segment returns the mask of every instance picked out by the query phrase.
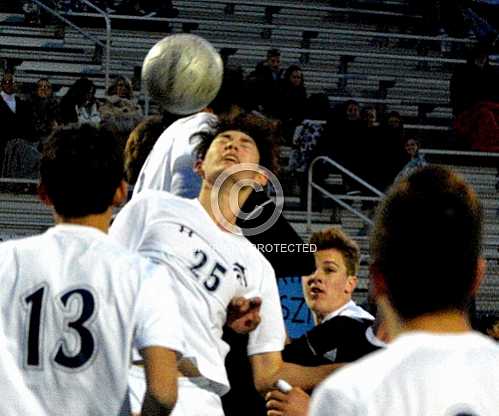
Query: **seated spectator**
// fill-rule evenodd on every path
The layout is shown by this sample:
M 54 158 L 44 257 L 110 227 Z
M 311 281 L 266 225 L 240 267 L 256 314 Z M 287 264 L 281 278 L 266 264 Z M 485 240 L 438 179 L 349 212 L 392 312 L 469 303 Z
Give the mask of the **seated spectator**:
M 499 101 L 499 84 L 497 80 L 499 76 L 498 72 L 490 65 L 488 51 L 487 47 L 479 45 L 469 51 L 466 64 L 457 66 L 451 77 L 450 86 L 450 104 L 452 108 L 453 114 L 457 117 L 463 112 L 471 108 L 480 101 Z
M 0 104 L 0 124 L 2 127 L 2 133 L 0 136 L 0 167 L 3 164 L 4 150 L 7 144 L 10 140 L 18 138 L 32 140 L 33 134 L 31 111 L 28 103 L 17 96 L 16 92 L 17 88 L 13 73 L 11 72 L 5 72 L 2 77 L 1 81 Z
M 9 140 L 5 149 L 5 154 L 1 171 L 1 176 L 7 178 L 15 178 L 19 179 L 23 178 L 28 179 L 37 179 L 39 176 L 39 169 L 41 157 L 41 154 L 37 147 L 38 142 L 33 142 L 20 138 Z
M 419 140 L 410 137 L 405 141 L 404 148 L 407 156 L 409 160 L 395 179 L 395 183 L 396 182 L 405 177 L 407 177 L 411 174 L 416 170 L 427 165 L 427 163 L 423 155 L 419 153 L 420 145 L 421 147 Z
M 61 100 L 61 119 L 64 124 L 76 123 L 77 125 L 89 124 L 95 127 L 100 127 L 101 117 L 97 101 L 95 97 L 95 93 L 96 89 L 94 83 L 86 77 L 82 77 L 75 81 L 75 82 L 69 89 L 66 94 Z
M 103 127 L 110 129 L 119 137 L 124 146 L 130 133 L 143 118 L 143 113 L 142 109 L 133 96 L 132 84 L 126 77 L 118 76 L 107 90 L 107 95 L 103 103 L 99 108 Z
M 35 90 L 31 100 L 31 107 L 33 116 L 34 132 L 36 139 L 40 141 L 41 144 L 45 143 L 47 139 L 57 126 L 61 116 L 60 115 L 59 101 L 53 94 L 53 90 L 50 81 L 46 78 L 42 78 L 37 81 Z
M 292 149 L 287 170 L 290 175 L 296 177 L 300 191 L 300 203 L 302 208 L 306 208 L 308 176 L 308 169 L 311 162 L 317 155 L 317 146 L 323 140 L 328 140 L 324 136 L 324 131 L 327 118 L 328 119 L 330 110 L 329 101 L 326 94 L 312 94 L 307 100 L 304 120 L 295 129 L 292 142 Z
M 274 116 L 278 106 L 278 94 L 280 83 L 283 77 L 283 71 L 281 67 L 281 55 L 279 49 L 272 48 L 268 50 L 266 60 L 260 62 L 256 65 L 255 70 L 248 75 L 247 82 L 248 84 L 247 88 L 251 95 L 249 98 L 248 96 L 250 109 L 255 109 L 269 116 Z
M 277 105 L 275 116 L 282 121 L 283 131 L 283 135 L 285 142 L 289 143 L 292 135 L 296 127 L 303 119 L 305 115 L 307 95 L 306 89 L 304 83 L 303 73 L 301 69 L 298 65 L 290 65 L 285 72 L 278 93 L 278 98 L 279 102 Z
M 488 152 L 499 152 L 499 102 L 482 101 L 476 104 L 469 109 L 463 112 L 455 119 L 454 126 L 458 140 L 462 143 L 464 143 L 464 147 L 475 151 Z

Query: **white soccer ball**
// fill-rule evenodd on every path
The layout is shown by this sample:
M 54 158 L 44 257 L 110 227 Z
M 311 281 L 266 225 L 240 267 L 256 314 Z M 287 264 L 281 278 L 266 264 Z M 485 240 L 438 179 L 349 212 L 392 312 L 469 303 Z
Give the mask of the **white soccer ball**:
M 162 105 L 164 109 L 173 114 L 184 115 L 196 113 L 205 107 L 215 98 L 222 84 L 223 68 L 223 63 L 219 54 L 209 42 L 198 36 L 190 34 L 175 34 L 164 38 L 153 46 L 145 58 L 142 68 L 142 77 L 148 94 Z

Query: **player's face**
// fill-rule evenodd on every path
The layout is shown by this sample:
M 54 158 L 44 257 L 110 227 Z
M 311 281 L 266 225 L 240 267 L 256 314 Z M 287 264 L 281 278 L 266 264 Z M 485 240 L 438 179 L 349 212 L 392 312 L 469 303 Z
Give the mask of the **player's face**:
M 314 254 L 316 269 L 313 275 L 304 276 L 302 280 L 303 287 L 306 303 L 313 312 L 320 317 L 322 317 L 336 310 L 348 302 L 351 298 L 352 293 L 355 288 L 357 280 L 355 276 L 349 276 L 344 258 L 341 252 L 335 249 L 328 249 L 318 251 Z
M 213 141 L 210 146 L 202 163 L 202 169 L 204 173 L 204 178 L 209 180 L 214 179 L 222 172 L 227 169 L 236 165 L 244 163 L 258 164 L 260 157 L 258 149 L 254 140 L 246 134 L 239 131 L 231 130 L 220 133 Z

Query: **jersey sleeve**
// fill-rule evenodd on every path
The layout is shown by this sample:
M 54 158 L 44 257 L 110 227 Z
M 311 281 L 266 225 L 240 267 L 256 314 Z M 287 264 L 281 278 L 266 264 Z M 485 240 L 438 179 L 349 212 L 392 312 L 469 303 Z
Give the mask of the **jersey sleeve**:
M 320 365 L 329 362 L 323 358 L 325 354 L 337 348 L 350 346 L 352 350 L 356 344 L 365 344 L 365 331 L 368 325 L 358 320 L 342 316 L 336 316 L 320 324 L 308 331 L 299 338 L 293 340 L 284 347 L 283 354 L 283 360 L 289 362 L 304 365 Z
M 137 251 L 141 241 L 146 219 L 146 201 L 142 198 L 138 198 L 129 202 L 125 205 L 114 219 L 109 231 L 109 236 L 114 240 L 131 251 Z
M 249 334 L 248 349 L 247 351 L 249 356 L 261 353 L 281 351 L 283 350 L 286 334 L 276 279 L 274 270 L 265 259 L 260 272 L 264 275 L 261 279 L 261 288 L 260 295 L 262 299 L 262 303 L 260 311 L 261 319 L 260 325 L 253 331 Z
M 137 302 L 137 311 L 136 316 L 137 320 L 134 343 L 134 348 L 141 349 L 150 346 L 158 346 L 165 347 L 178 352 L 182 354 L 185 350 L 180 314 L 174 293 L 169 276 L 169 269 L 165 266 L 148 262 L 147 271 L 149 275 L 144 280 Z
M 351 416 L 362 416 L 362 415 L 357 407 L 352 398 L 342 392 L 337 388 L 333 388 L 328 385 L 328 378 L 326 381 L 321 384 L 315 389 L 310 403 L 309 416 L 328 416 L 332 415 Z

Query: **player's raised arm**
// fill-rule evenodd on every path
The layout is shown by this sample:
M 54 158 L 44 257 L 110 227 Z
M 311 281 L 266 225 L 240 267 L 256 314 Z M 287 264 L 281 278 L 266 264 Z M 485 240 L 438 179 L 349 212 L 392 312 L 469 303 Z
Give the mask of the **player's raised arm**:
M 300 387 L 305 390 L 311 390 L 331 373 L 343 364 L 328 364 L 315 367 L 306 367 L 290 363 L 282 362 L 281 352 L 270 352 L 268 353 L 256 354 L 250 357 L 250 361 L 252 368 L 255 386 L 258 391 L 263 394 L 273 388 L 278 379 L 282 379 L 286 380 L 293 386 Z

